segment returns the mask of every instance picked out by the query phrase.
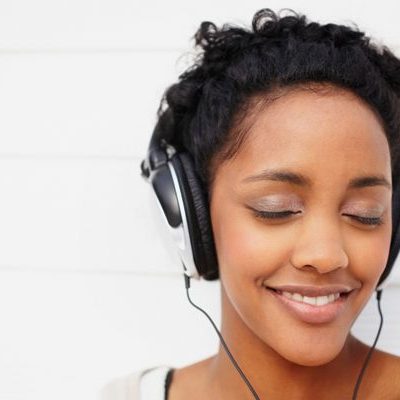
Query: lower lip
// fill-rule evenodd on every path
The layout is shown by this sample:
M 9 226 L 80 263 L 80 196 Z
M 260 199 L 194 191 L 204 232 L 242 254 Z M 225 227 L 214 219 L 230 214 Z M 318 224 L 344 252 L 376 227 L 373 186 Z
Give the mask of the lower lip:
M 266 288 L 266 290 L 272 294 L 287 311 L 288 311 L 297 318 L 307 323 L 316 324 L 328 323 L 334 321 L 343 311 L 350 297 L 353 293 L 353 291 L 344 296 L 341 296 L 333 302 L 322 306 L 316 306 L 292 300 L 282 295 L 271 289 Z

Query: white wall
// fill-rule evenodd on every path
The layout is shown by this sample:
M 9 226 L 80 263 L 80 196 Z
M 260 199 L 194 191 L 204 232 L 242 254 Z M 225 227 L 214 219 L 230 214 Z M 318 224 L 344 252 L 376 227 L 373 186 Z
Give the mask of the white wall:
M 164 247 L 146 201 L 148 188 L 139 176 L 139 165 L 152 130 L 159 101 L 165 88 L 176 80 L 189 61 L 182 53 L 191 53 L 191 37 L 202 20 L 250 24 L 254 11 L 266 6 L 276 9 L 291 7 L 321 21 L 344 23 L 353 20 L 395 50 L 399 50 L 398 4 L 382 0 L 379 5 L 356 1 L 319 2 L 303 0 L 301 10 L 296 1 L 254 1 L 250 3 L 205 0 L 201 2 L 104 0 L 95 2 L 87 0 L 51 1 L 3 0 L 0 5 L 0 222 L 0 400 L 95 399 L 99 388 L 111 378 L 141 368 L 165 363 L 179 367 L 214 353 L 218 344 L 216 335 L 206 319 L 187 302 L 179 265 Z M 378 347 L 400 355 L 400 316 L 395 305 L 400 296 L 400 267 L 382 297 L 385 323 Z M 219 283 L 196 283 L 192 287 L 193 300 L 202 305 L 219 321 Z M 353 329 L 358 336 L 371 344 L 379 325 L 373 298 Z

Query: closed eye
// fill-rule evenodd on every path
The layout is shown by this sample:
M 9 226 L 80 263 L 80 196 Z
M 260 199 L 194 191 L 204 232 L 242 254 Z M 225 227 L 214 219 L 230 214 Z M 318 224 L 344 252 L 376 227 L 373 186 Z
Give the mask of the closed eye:
M 383 220 L 382 217 L 364 217 L 347 214 L 343 214 L 355 219 L 360 222 L 367 225 L 381 225 L 383 224 Z
M 278 212 L 271 212 L 263 211 L 255 209 L 252 209 L 256 216 L 263 219 L 282 219 L 287 217 L 293 214 L 297 214 L 301 212 L 302 211 L 294 212 L 289 210 Z

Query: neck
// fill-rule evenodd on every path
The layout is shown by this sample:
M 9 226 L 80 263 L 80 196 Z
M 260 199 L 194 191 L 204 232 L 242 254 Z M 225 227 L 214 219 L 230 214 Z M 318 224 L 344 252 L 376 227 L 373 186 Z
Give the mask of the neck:
M 226 294 L 222 288 L 221 304 L 222 314 L 221 333 L 233 356 L 257 393 L 260 399 L 286 399 L 335 398 L 334 393 L 338 394 L 338 398 L 350 398 L 365 354 L 368 348 L 351 335 L 348 336 L 340 353 L 331 361 L 322 365 L 314 366 L 303 366 L 290 361 L 284 358 L 254 334 L 237 314 L 227 299 Z M 253 396 L 226 353 L 221 344 L 218 352 L 211 360 L 208 370 L 208 378 L 214 395 L 219 394 L 216 398 L 235 400 L 254 400 Z M 323 397 L 325 392 L 328 397 Z

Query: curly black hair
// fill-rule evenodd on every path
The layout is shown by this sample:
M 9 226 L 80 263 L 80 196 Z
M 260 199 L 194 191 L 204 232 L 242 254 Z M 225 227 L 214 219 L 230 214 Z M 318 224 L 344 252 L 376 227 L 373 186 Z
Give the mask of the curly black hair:
M 162 137 L 179 151 L 187 151 L 192 157 L 196 171 L 207 193 L 212 182 L 215 161 L 232 157 L 238 149 L 249 127 L 249 120 L 263 104 L 297 86 L 308 88 L 319 86 L 319 90 L 328 87 L 348 89 L 366 101 L 382 123 L 390 148 L 393 184 L 399 176 L 400 122 L 400 60 L 385 46 L 378 46 L 358 28 L 356 24 L 352 27 L 330 23 L 323 25 L 308 20 L 306 16 L 297 13 L 291 9 L 281 9 L 277 14 L 268 7 L 255 12 L 251 29 L 227 24 L 219 28 L 213 22 L 203 21 L 193 37 L 196 49 L 200 50 L 193 64 L 179 76 L 179 81 L 166 88 L 157 112 L 159 126 Z M 290 11 L 287 15 L 281 16 L 283 10 Z

